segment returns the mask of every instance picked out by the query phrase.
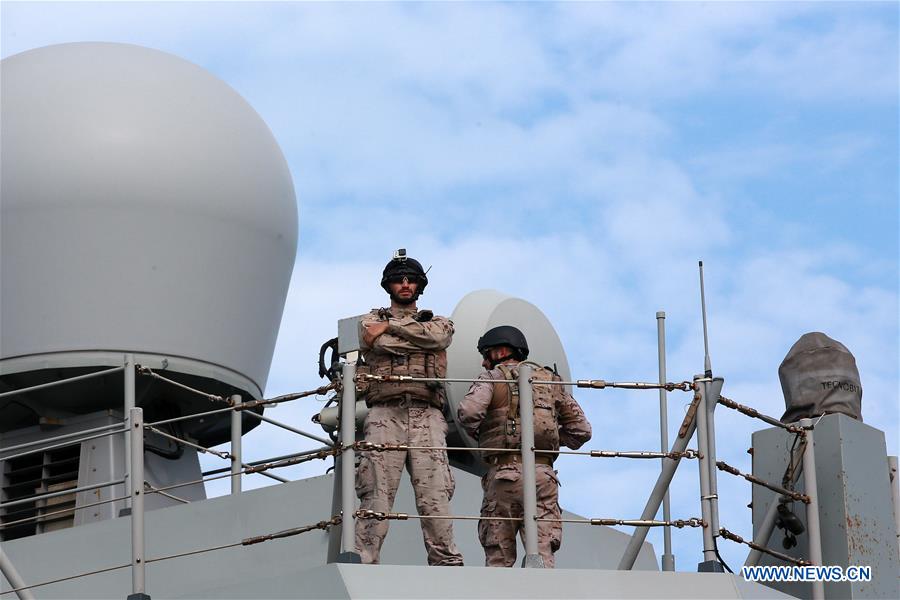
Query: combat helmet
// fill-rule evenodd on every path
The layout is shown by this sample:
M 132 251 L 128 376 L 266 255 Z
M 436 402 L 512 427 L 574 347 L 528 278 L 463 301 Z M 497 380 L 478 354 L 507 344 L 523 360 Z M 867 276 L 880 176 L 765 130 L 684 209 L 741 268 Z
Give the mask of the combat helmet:
M 516 352 L 518 361 L 527 359 L 529 352 L 527 341 L 524 335 L 518 328 L 507 325 L 503 325 L 492 328 L 483 334 L 479 339 L 477 343 L 478 352 L 482 354 L 490 348 L 498 346 L 509 346 Z
M 390 295 L 389 280 L 396 277 L 407 277 L 411 282 L 415 281 L 418 285 L 416 296 L 422 294 L 428 283 L 427 275 L 420 262 L 407 256 L 405 249 L 398 249 L 394 254 L 393 258 L 388 262 L 384 268 L 380 286 Z

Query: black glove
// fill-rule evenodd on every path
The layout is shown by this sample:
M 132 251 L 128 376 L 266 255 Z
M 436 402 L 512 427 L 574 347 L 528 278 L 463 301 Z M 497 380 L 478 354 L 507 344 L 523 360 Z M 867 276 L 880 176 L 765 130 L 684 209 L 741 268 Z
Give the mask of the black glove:
M 414 315 L 414 320 L 418 322 L 426 322 L 432 320 L 433 316 L 433 312 L 430 310 L 421 310 Z

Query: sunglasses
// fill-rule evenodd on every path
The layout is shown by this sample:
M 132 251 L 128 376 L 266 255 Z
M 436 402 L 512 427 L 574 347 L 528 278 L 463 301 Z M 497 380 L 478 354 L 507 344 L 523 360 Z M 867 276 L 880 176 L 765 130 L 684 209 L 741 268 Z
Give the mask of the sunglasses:
M 392 284 L 399 283 L 403 283 L 405 280 L 409 283 L 419 283 L 419 279 L 415 276 L 399 275 L 395 275 L 387 278 L 387 282 Z

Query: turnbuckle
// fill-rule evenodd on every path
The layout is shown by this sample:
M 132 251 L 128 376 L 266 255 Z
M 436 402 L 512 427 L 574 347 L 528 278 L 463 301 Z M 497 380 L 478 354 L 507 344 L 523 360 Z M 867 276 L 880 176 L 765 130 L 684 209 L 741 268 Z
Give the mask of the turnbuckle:
M 414 377 L 403 375 L 378 375 L 366 373 L 357 373 L 355 380 L 371 381 L 394 382 L 412 381 Z
M 408 520 L 409 517 L 407 513 L 398 513 L 380 512 L 367 509 L 360 509 L 354 513 L 357 518 L 367 520 L 374 519 L 379 521 L 390 520 Z
M 406 444 L 379 444 L 366 441 L 358 441 L 353 444 L 353 448 L 358 451 L 373 451 L 380 452 L 397 450 L 402 451 L 408 450 L 409 446 Z

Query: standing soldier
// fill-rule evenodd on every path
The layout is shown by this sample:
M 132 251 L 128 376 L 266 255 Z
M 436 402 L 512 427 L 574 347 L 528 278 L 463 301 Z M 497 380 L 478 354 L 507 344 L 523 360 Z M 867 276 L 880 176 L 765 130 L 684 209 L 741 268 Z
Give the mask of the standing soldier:
M 523 519 L 523 500 L 519 403 L 518 385 L 490 380 L 517 380 L 518 374 L 517 365 L 528 357 L 529 351 L 526 339 L 520 330 L 511 326 L 499 326 L 489 330 L 479 339 L 477 347 L 483 358 L 486 369 L 472 385 L 458 408 L 458 422 L 484 448 L 518 448 L 519 452 L 482 451 L 489 468 L 482 480 L 484 492 L 481 516 L 489 518 L 480 521 L 478 528 L 479 539 L 485 551 L 486 566 L 512 566 L 516 560 L 516 534 L 521 531 L 524 536 L 522 521 L 490 520 L 490 517 Z M 550 369 L 533 364 L 534 445 L 537 450 L 559 450 L 560 444 L 576 450 L 591 438 L 591 427 L 582 409 L 561 385 L 540 385 L 541 380 L 560 379 Z M 560 519 L 561 513 L 558 502 L 559 481 L 552 465 L 557 455 L 537 453 L 536 458 L 537 518 Z M 546 568 L 554 568 L 554 554 L 561 546 L 562 528 L 559 522 L 538 521 L 538 549 Z
M 416 301 L 429 282 L 420 262 L 410 258 L 402 248 L 384 268 L 381 285 L 390 296 L 390 309 L 374 309 L 360 321 L 361 348 L 365 364 L 359 370 L 376 375 L 386 375 L 441 378 L 446 376 L 446 351 L 454 333 L 452 321 L 426 310 L 417 310 Z M 412 381 L 363 383 L 362 387 L 370 409 L 364 427 L 364 441 L 376 444 L 403 444 L 413 446 L 446 447 L 447 423 L 442 412 L 445 394 L 441 384 Z M 445 450 L 411 450 L 405 451 L 364 452 L 357 470 L 357 494 L 361 502 L 360 509 L 388 513 L 392 508 L 404 464 L 410 474 L 418 513 L 424 516 L 449 514 L 449 504 L 455 485 Z M 421 519 L 421 524 L 429 565 L 463 566 L 463 558 L 453 540 L 452 521 L 442 519 Z M 388 530 L 388 521 L 362 518 L 356 524 L 356 547 L 363 563 L 378 563 L 380 551 Z

